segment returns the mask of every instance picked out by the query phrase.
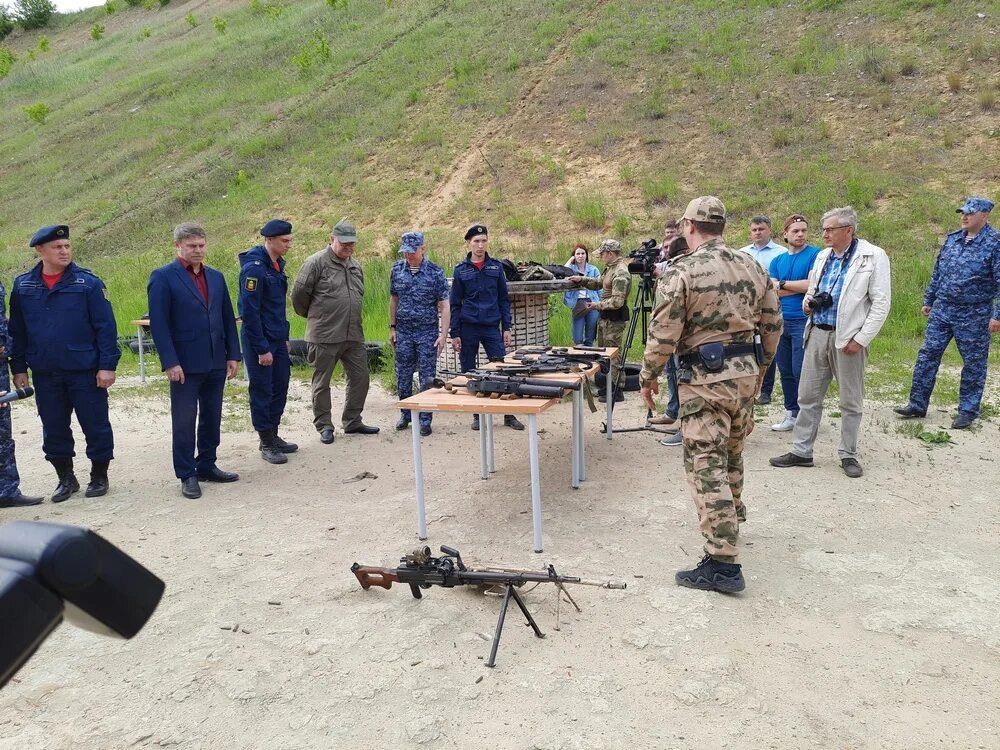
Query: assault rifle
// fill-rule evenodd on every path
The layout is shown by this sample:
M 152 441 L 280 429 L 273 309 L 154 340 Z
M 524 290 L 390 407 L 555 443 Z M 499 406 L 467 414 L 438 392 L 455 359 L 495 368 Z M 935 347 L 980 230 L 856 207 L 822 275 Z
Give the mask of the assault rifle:
M 448 588 L 466 585 L 504 587 L 503 598 L 487 666 L 494 667 L 507 610 L 511 599 L 515 601 L 537 638 L 545 638 L 516 589 L 528 583 L 551 583 L 557 586 L 557 596 L 566 593 L 565 584 L 589 585 L 609 589 L 626 589 L 626 584 L 621 582 L 590 580 L 558 575 L 550 563 L 544 572 L 538 572 L 493 566 L 476 569 L 467 568 L 458 550 L 441 545 L 442 557 L 434 557 L 428 546 L 401 557 L 399 568 L 386 568 L 353 564 L 351 570 L 365 591 L 374 586 L 391 589 L 393 583 L 408 584 L 414 598 L 422 598 L 421 590 L 437 586 Z M 575 608 L 581 610 L 570 597 Z
M 441 372 L 448 377 L 464 376 L 467 380 L 463 387 L 473 394 L 492 397 L 513 396 L 522 396 L 542 398 L 562 398 L 565 390 L 579 390 L 580 382 L 552 380 L 537 378 L 515 376 L 489 370 L 482 370 L 463 373 Z M 457 386 L 450 382 L 441 381 L 438 386 L 452 392 L 463 386 Z

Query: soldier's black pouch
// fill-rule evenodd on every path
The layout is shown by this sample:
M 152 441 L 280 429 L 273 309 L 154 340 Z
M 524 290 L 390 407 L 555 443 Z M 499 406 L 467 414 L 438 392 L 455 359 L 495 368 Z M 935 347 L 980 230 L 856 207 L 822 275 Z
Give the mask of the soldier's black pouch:
M 765 355 L 760 334 L 755 332 L 753 339 L 754 353 L 755 359 L 758 365 L 763 365 L 765 360 Z
M 714 342 L 712 343 L 704 344 L 699 347 L 698 352 L 702 365 L 708 373 L 717 373 L 722 371 L 725 361 L 725 348 L 723 342 Z

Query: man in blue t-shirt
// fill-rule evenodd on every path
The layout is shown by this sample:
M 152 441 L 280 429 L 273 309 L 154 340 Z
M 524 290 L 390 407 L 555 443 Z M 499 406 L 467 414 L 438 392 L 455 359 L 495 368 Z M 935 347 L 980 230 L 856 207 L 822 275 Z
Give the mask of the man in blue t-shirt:
M 802 214 L 792 214 L 784 220 L 784 237 L 788 244 L 787 253 L 780 254 L 771 261 L 769 272 L 777 287 L 784 321 L 784 327 L 775 357 L 775 362 L 780 373 L 784 400 L 785 412 L 784 418 L 778 423 L 771 426 L 774 431 L 792 431 L 798 416 L 799 410 L 797 398 L 799 381 L 804 356 L 803 337 L 806 319 L 802 306 L 804 295 L 808 288 L 808 273 L 821 249 L 807 243 L 808 223 Z
M 754 215 L 750 221 L 749 228 L 750 244 L 741 248 L 741 251 L 751 255 L 758 263 L 764 271 L 768 272 L 774 259 L 787 251 L 784 247 L 774 242 L 772 238 L 772 226 L 771 219 L 764 215 Z M 775 358 L 765 373 L 756 402 L 762 405 L 770 404 L 775 380 L 775 366 L 777 359 Z

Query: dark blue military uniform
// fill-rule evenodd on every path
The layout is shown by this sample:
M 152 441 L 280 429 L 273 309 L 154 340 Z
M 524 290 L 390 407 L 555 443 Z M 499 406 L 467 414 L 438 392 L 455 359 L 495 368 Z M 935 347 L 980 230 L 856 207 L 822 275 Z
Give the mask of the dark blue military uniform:
M 398 260 L 391 269 L 390 280 L 390 295 L 397 297 L 395 363 L 398 395 L 401 400 L 413 395 L 413 372 L 419 371 L 420 391 L 427 390 L 436 374 L 437 349 L 435 343 L 439 335 L 438 303 L 449 298 L 448 284 L 442 269 L 424 257 L 416 273 L 410 272 L 408 260 Z M 421 412 L 419 418 L 422 426 L 431 424 L 432 416 L 431 412 Z M 403 410 L 404 418 L 409 418 L 409 411 Z
M 916 361 L 909 401 L 914 410 L 926 412 L 942 356 L 952 337 L 963 360 L 959 396 L 959 413 L 973 418 L 978 416 L 985 383 L 991 335 L 988 329 L 990 318 L 1000 320 L 1000 307 L 995 306 L 1000 289 L 1000 233 L 987 223 L 971 241 L 966 243 L 964 229 L 949 234 L 937 257 L 931 281 L 925 293 L 924 304 L 931 307 L 923 344 Z
M 86 438 L 86 455 L 94 462 L 105 462 L 113 459 L 113 435 L 108 413 L 108 391 L 95 385 L 97 370 L 115 371 L 119 360 L 116 324 L 103 282 L 91 272 L 71 262 L 51 290 L 43 283 L 41 263 L 15 279 L 10 302 L 10 332 L 12 339 L 11 371 L 16 375 L 32 371 L 37 409 L 43 425 L 43 448 L 46 458 L 72 458 L 75 454 L 70 415 L 75 411 Z
M 15 445 L 12 435 L 11 408 L 2 408 L 0 412 L 0 497 L 17 497 L 20 493 L 19 484 L 20 480 L 15 458 Z M 6 292 L 0 283 L 0 346 L 4 347 L 0 355 L 0 391 L 5 392 L 10 391 L 8 356 L 11 348 L 6 311 Z
M 501 264 L 486 254 L 483 269 L 478 269 L 472 264 L 470 252 L 466 259 L 455 267 L 450 297 L 451 315 L 450 336 L 461 338 L 460 363 L 463 371 L 474 369 L 480 343 L 490 359 L 501 359 L 506 355 L 501 332 L 511 329 L 511 311 L 506 279 Z
M 249 384 L 249 396 L 252 424 L 257 432 L 277 430 L 286 404 L 291 365 L 287 345 L 290 330 L 286 312 L 288 281 L 284 271 L 285 263 L 283 257 L 277 260 L 277 270 L 263 245 L 259 245 L 239 255 L 241 267 L 238 302 L 239 313 L 242 319 L 241 343 Z M 261 366 L 257 357 L 268 352 L 273 354 L 273 365 Z

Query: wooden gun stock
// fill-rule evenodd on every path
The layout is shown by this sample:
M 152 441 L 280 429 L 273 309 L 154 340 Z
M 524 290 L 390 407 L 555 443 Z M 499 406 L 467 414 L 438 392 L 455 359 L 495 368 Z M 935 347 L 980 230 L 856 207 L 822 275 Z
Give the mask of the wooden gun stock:
M 393 582 L 398 582 L 398 576 L 390 569 L 371 566 L 362 566 L 355 562 L 351 569 L 357 578 L 363 589 L 367 590 L 372 586 L 377 586 L 387 589 L 391 589 Z

